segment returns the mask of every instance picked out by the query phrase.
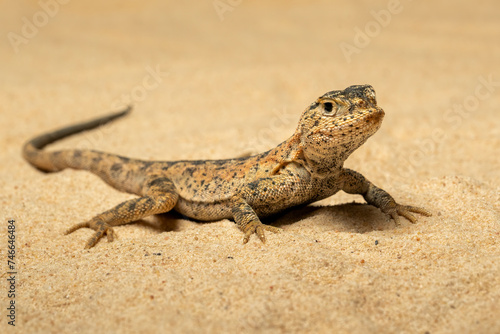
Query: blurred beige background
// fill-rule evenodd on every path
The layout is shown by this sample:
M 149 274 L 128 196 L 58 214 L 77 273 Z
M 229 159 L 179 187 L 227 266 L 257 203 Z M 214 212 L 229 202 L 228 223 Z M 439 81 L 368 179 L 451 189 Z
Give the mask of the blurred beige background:
M 7 263 L 7 219 L 16 220 L 16 328 L 7 325 L 7 267 L 2 266 L 0 287 L 1 331 L 27 333 L 154 332 L 333 333 L 500 333 L 500 192 L 500 66 L 500 6 L 497 1 L 359 1 L 345 2 L 319 1 L 83 1 L 43 0 L 39 1 L 2 1 L 0 7 L 0 124 L 0 200 L 1 208 L 0 261 Z M 341 193 L 312 206 L 288 212 L 274 221 L 285 233 L 269 236 L 266 246 L 254 238 L 242 246 L 242 234 L 230 220 L 201 224 L 170 214 L 117 228 L 118 240 L 110 244 L 103 240 L 92 250 L 82 250 L 91 232 L 83 229 L 67 237 L 62 232 L 74 223 L 86 220 L 131 196 L 114 191 L 92 174 L 68 170 L 54 174 L 41 174 L 22 160 L 20 150 L 24 141 L 40 132 L 96 116 L 133 102 L 135 109 L 130 116 L 102 129 L 72 137 L 48 148 L 85 147 L 134 157 L 160 160 L 226 158 L 269 149 L 292 134 L 302 110 L 324 92 L 354 84 L 372 84 L 387 115 L 380 130 L 345 163 L 393 195 L 399 202 L 424 206 L 435 214 L 413 225 L 406 221 L 398 228 L 375 208 L 365 205 L 362 198 Z

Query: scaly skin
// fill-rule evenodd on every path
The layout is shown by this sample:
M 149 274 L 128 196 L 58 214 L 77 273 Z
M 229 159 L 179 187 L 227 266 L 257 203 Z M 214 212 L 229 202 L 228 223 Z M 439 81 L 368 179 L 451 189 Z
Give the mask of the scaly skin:
M 384 117 L 384 111 L 377 105 L 373 88 L 368 85 L 350 86 L 342 91 L 331 91 L 320 97 L 304 111 L 294 134 L 275 148 L 263 153 L 250 157 L 222 160 L 178 161 L 143 161 L 91 150 L 64 150 L 53 152 L 42 151 L 43 147 L 55 141 L 76 133 L 94 128 L 127 114 L 130 109 L 91 121 L 71 126 L 35 137 L 24 145 L 23 152 L 24 158 L 35 167 L 46 172 L 54 172 L 69 168 L 87 170 L 95 174 L 117 190 L 135 194 L 140 197 L 126 201 L 86 222 L 78 224 L 68 230 L 67 234 L 83 227 L 92 228 L 96 232 L 86 244 L 86 248 L 91 248 L 106 234 L 110 242 L 116 237 L 112 227 L 135 221 L 148 216 L 175 210 L 186 216 L 199 220 L 210 221 L 227 218 L 233 219 L 244 234 L 244 244 L 254 232 L 265 243 L 264 231 L 279 232 L 279 228 L 262 224 L 259 218 L 279 212 L 290 207 L 314 202 L 328 197 L 341 190 L 353 194 L 362 194 L 368 203 L 379 208 L 398 223 L 401 215 L 413 223 L 417 220 L 411 212 L 429 216 L 429 212 L 425 209 L 397 204 L 388 193 L 374 185 L 359 173 L 342 167 L 348 156 L 378 130 Z

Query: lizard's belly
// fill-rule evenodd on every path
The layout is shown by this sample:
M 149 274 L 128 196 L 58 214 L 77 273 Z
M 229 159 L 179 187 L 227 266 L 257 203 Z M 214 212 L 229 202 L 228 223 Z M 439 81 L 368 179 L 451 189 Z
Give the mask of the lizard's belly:
M 233 215 L 229 201 L 217 203 L 194 202 L 180 198 L 177 203 L 174 210 L 183 215 L 196 220 L 205 221 L 214 221 L 224 219 L 233 219 Z M 263 217 L 275 214 L 292 207 L 313 202 L 317 199 L 303 198 L 301 201 L 289 201 L 285 200 L 275 203 L 268 203 L 262 202 L 249 204 L 259 217 Z
M 329 189 L 329 191 L 324 191 L 318 192 L 311 187 L 310 189 L 305 189 L 305 191 L 300 193 L 300 195 L 294 194 L 290 194 L 281 198 L 277 201 L 262 201 L 258 200 L 251 203 L 250 204 L 259 217 L 263 217 L 276 214 L 287 209 L 298 206 L 302 205 L 306 205 L 323 199 L 333 195 L 339 190 L 337 189 Z
M 308 187 L 306 187 L 299 193 L 288 193 L 277 198 L 255 198 L 250 200 L 249 204 L 259 217 L 263 217 L 275 214 L 292 207 L 311 203 L 328 197 L 336 193 L 339 189 L 331 188 L 326 191 L 318 191 L 317 185 L 312 184 Z M 187 200 L 187 199 L 180 197 L 174 209 L 181 214 L 196 220 L 205 221 L 213 221 L 223 219 L 233 219 L 230 200 L 228 199 L 212 202 Z
M 190 218 L 203 221 L 212 221 L 224 219 L 229 219 L 233 217 L 229 203 L 229 200 L 218 202 L 211 202 L 191 201 L 180 197 L 174 209 L 174 210 Z

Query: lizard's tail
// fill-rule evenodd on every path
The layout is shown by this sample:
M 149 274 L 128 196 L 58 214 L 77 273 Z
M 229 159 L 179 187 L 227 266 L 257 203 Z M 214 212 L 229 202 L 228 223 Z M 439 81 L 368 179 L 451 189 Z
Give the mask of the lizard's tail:
M 45 172 L 56 172 L 68 167 L 77 168 L 77 166 L 72 166 L 71 161 L 83 152 L 80 150 L 67 150 L 51 152 L 43 151 L 44 147 L 56 141 L 77 133 L 87 130 L 93 129 L 124 116 L 130 112 L 132 108 L 129 105 L 125 110 L 95 119 L 85 122 L 65 127 L 48 133 L 42 134 L 26 142 L 22 149 L 23 156 L 29 163 L 38 169 Z

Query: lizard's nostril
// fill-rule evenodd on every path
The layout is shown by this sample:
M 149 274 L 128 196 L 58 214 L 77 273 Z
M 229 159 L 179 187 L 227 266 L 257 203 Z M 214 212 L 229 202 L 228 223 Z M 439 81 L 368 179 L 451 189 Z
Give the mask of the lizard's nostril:
M 368 114 L 369 113 L 366 118 L 366 122 L 381 122 L 385 115 L 385 113 L 382 109 L 378 108 L 376 109 L 374 109 L 368 110 Z

